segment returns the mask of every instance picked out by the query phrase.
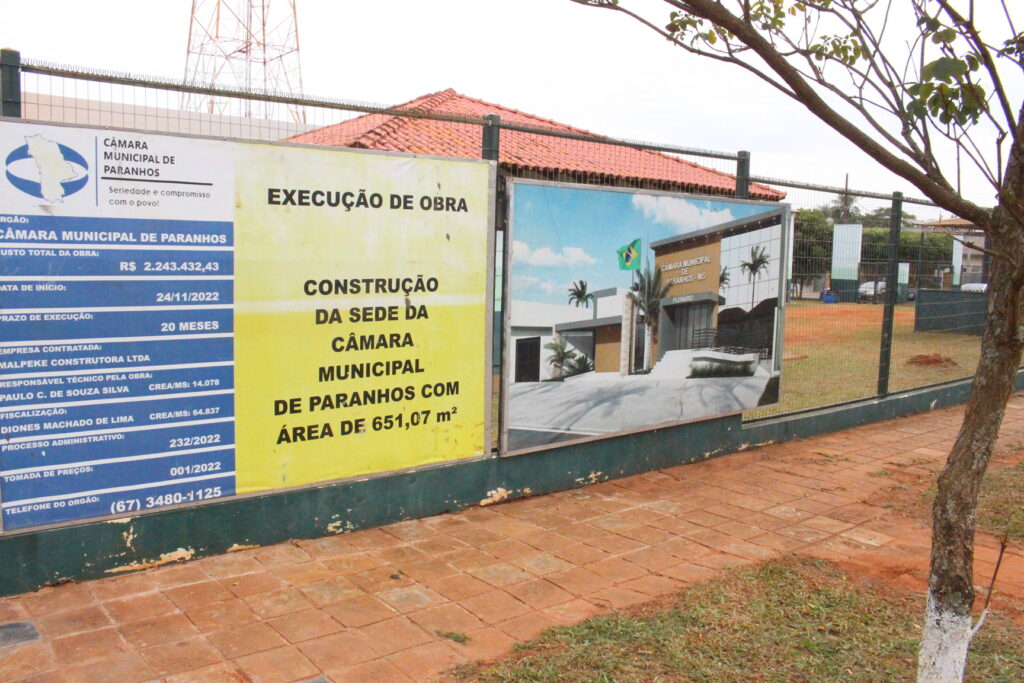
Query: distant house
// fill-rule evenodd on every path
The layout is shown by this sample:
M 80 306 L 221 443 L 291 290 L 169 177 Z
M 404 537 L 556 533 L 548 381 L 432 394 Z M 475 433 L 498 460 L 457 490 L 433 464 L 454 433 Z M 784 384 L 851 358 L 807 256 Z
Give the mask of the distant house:
M 985 235 L 983 231 L 970 221 L 959 218 L 951 218 L 927 222 L 917 223 L 916 230 L 929 233 L 951 234 L 957 237 L 963 244 L 959 275 L 959 280 L 953 280 L 958 284 L 978 283 L 984 281 L 984 249 Z
M 312 129 L 306 124 L 268 119 L 215 115 L 125 103 L 98 102 L 27 91 L 23 96 L 23 117 L 30 119 L 93 126 L 129 127 L 152 131 L 270 140 L 453 157 L 480 158 L 482 135 L 480 125 L 380 114 L 366 114 L 335 125 Z M 512 177 L 530 178 L 712 195 L 735 195 L 735 176 L 660 152 L 508 130 L 501 131 L 499 168 Z M 503 123 L 545 129 L 564 135 L 599 137 L 589 131 L 467 96 L 448 89 L 398 105 L 392 109 L 428 114 L 480 118 L 492 113 L 500 116 Z M 776 201 L 784 199 L 785 193 L 756 183 L 750 186 L 750 198 Z
M 735 176 L 660 152 L 631 149 L 620 146 L 518 131 L 502 130 L 499 147 L 499 163 L 502 171 L 513 177 L 638 188 L 664 191 L 735 196 Z M 347 121 L 294 135 L 286 140 L 301 143 L 464 158 L 481 158 L 482 134 L 481 125 L 386 114 L 367 114 Z M 505 124 L 544 129 L 563 135 L 598 137 L 586 130 L 466 96 L 448 89 L 398 105 L 393 109 L 418 113 L 473 118 L 497 114 Z M 782 200 L 785 193 L 754 182 L 750 188 L 750 199 Z

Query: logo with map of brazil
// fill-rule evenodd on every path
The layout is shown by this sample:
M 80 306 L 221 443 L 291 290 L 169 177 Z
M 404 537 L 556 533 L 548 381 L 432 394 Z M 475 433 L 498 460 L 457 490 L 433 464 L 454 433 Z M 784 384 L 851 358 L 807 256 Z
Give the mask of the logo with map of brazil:
M 62 203 L 64 198 L 82 190 L 88 183 L 88 163 L 83 155 L 72 148 L 39 135 L 25 136 L 26 144 L 16 148 L 7 155 L 5 162 L 6 177 L 12 186 L 28 195 L 53 203 Z

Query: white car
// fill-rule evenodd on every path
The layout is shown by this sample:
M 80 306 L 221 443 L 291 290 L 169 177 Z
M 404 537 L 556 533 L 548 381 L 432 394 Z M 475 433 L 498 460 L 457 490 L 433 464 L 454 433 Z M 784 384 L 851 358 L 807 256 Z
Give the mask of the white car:
M 878 281 L 876 282 L 864 282 L 858 288 L 858 292 L 857 301 L 879 302 L 886 293 L 886 281 Z
M 961 291 L 967 292 L 971 292 L 982 293 L 987 292 L 988 283 L 969 283 L 961 286 Z

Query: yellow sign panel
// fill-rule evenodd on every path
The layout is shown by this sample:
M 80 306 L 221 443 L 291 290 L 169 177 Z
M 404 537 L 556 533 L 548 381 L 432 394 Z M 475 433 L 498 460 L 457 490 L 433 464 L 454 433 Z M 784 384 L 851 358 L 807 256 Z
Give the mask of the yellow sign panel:
M 236 175 L 235 338 L 237 493 L 242 494 L 388 471 L 480 455 L 485 453 L 488 223 L 488 164 L 260 145 L 240 146 Z

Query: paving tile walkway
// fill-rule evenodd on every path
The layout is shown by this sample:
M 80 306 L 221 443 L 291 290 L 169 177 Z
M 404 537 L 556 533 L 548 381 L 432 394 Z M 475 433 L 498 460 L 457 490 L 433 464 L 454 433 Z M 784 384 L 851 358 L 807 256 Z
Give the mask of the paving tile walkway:
M 0 681 L 305 681 L 421 681 L 435 679 L 454 664 L 498 656 L 553 625 L 574 623 L 596 614 L 647 601 L 732 567 L 795 552 L 868 568 L 921 590 L 925 584 L 929 536 L 928 527 L 869 501 L 893 481 L 889 474 L 928 475 L 941 465 L 959 426 L 963 410 L 952 408 L 865 426 L 822 437 L 752 449 L 726 457 L 558 493 L 347 534 L 257 548 L 97 581 L 68 584 L 0 600 L 0 624 L 29 620 L 40 631 L 38 640 L 0 649 Z M 1024 550 L 1015 546 L 1004 560 L 998 587 L 1020 606 L 1024 590 Z M 1000 439 L 1017 447 L 1024 441 L 1024 395 L 1013 396 Z M 993 569 L 997 543 L 982 535 L 978 544 L 977 581 L 984 584 Z M 452 641 L 444 633 L 466 635 L 466 643 Z

